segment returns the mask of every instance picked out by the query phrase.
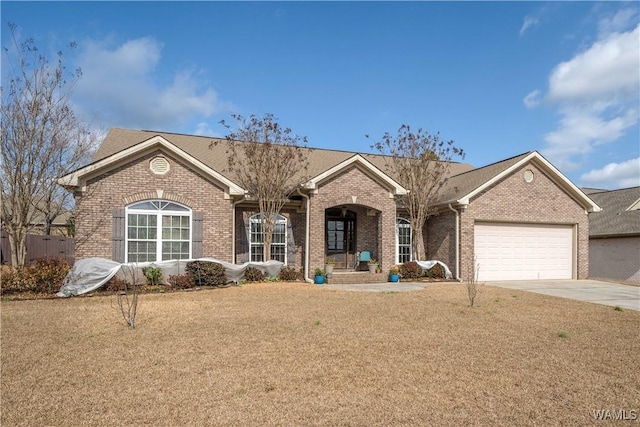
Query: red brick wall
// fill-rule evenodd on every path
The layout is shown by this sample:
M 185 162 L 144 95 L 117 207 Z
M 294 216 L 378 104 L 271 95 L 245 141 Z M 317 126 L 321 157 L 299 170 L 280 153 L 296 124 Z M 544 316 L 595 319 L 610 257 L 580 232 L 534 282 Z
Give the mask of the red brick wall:
M 324 265 L 325 251 L 325 209 L 344 206 L 357 213 L 356 224 L 356 250 L 372 250 L 374 255 L 381 263 L 383 269 L 387 269 L 393 264 L 395 255 L 395 223 L 396 207 L 395 200 L 389 196 L 389 191 L 376 182 L 357 167 L 353 166 L 319 186 L 316 194 L 311 195 L 310 202 L 310 270 Z
M 122 208 L 133 202 L 153 198 L 177 201 L 191 208 L 194 212 L 198 211 L 203 213 L 203 256 L 216 258 L 226 261 L 231 261 L 232 202 L 224 198 L 224 189 L 202 176 L 187 168 L 176 159 L 158 150 L 97 177 L 89 181 L 84 195 L 76 196 L 77 207 L 81 213 L 76 225 L 77 240 L 76 259 L 91 257 L 112 258 L 112 214 L 114 209 Z M 162 155 L 170 162 L 170 171 L 164 175 L 156 175 L 149 170 L 149 161 L 157 155 Z M 162 197 L 158 197 L 158 190 L 162 193 Z
M 438 260 L 445 263 L 450 269 L 454 277 L 457 277 L 456 264 L 455 229 L 456 215 L 453 211 L 444 210 L 435 215 L 429 217 L 426 226 L 426 260 Z
M 300 212 L 296 209 L 283 209 L 281 213 L 288 221 L 288 230 L 287 237 L 288 255 L 287 264 L 296 267 L 303 267 L 303 262 L 304 251 L 305 225 L 306 217 L 304 212 Z M 248 262 L 250 258 L 249 253 L 249 235 L 248 233 L 250 217 L 258 213 L 257 207 L 236 207 L 236 246 L 235 250 L 236 258 L 235 263 L 241 263 Z
M 584 279 L 588 277 L 588 216 L 583 207 L 566 193 L 557 185 L 541 170 L 534 165 L 529 163 L 520 168 L 498 183 L 492 186 L 471 200 L 470 204 L 461 214 L 461 242 L 460 249 L 461 275 L 466 281 L 469 265 L 473 262 L 474 246 L 474 222 L 479 221 L 493 221 L 539 223 L 557 223 L 574 225 L 577 235 L 577 263 L 576 270 L 578 279 Z M 531 183 L 527 183 L 523 178 L 523 172 L 527 169 L 533 170 L 535 177 Z

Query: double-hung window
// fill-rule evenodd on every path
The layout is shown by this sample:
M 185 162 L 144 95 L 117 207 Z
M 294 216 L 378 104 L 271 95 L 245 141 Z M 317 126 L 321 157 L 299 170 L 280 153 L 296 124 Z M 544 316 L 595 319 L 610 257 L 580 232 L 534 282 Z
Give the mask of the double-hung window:
M 287 218 L 281 215 L 277 215 L 274 230 L 272 235 L 271 252 L 271 259 L 280 261 L 286 264 L 287 260 Z M 250 217 L 250 260 L 253 262 L 259 262 L 264 261 L 264 243 L 263 222 L 260 213 Z
M 177 203 L 161 200 L 152 200 L 137 203 L 126 207 L 126 227 L 127 231 L 126 248 L 126 262 L 154 262 L 163 260 L 186 259 L 191 258 L 191 221 L 192 213 L 190 209 Z
M 412 235 L 410 223 L 409 221 L 403 218 L 397 218 L 396 223 L 396 263 L 399 264 L 412 260 Z

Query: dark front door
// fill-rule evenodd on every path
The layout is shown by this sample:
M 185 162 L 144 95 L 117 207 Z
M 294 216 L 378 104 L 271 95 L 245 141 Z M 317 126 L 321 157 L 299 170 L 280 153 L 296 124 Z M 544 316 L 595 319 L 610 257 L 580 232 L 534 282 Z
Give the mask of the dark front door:
M 355 213 L 347 210 L 335 209 L 337 210 L 328 210 L 326 216 L 326 256 L 335 259 L 335 268 L 349 268 L 353 267 L 355 260 L 355 241 L 356 217 Z

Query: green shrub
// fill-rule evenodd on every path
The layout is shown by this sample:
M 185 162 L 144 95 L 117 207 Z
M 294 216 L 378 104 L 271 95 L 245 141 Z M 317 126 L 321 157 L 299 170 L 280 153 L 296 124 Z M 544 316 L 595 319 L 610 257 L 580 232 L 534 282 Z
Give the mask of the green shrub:
M 170 275 L 168 278 L 168 282 L 172 288 L 177 289 L 186 289 L 194 287 L 194 281 L 190 275 L 182 274 L 184 275 Z
M 400 267 L 400 273 L 402 278 L 409 279 L 416 279 L 422 276 L 422 268 L 414 261 L 409 261 L 404 263 Z
M 159 267 L 150 266 L 142 268 L 143 273 L 146 278 L 149 285 L 158 285 L 163 277 L 162 271 Z
M 227 283 L 227 279 L 224 267 L 220 264 L 212 262 L 200 261 L 192 261 L 187 263 L 186 268 L 186 272 L 192 279 L 193 283 L 197 286 L 222 286 Z
M 297 281 L 302 280 L 303 274 L 302 270 L 296 270 L 294 267 L 286 266 L 280 270 L 279 277 L 280 281 Z
M 28 265 L 21 269 L 16 270 L 8 269 L 3 269 L 2 274 L 2 290 L 3 294 L 20 293 L 55 294 L 61 287 L 64 279 L 71 268 L 71 267 L 64 258 L 49 258 L 35 260 Z
M 258 269 L 254 267 L 248 267 L 245 272 L 243 278 L 248 282 L 260 282 L 264 281 L 265 277 L 265 274 L 264 274 Z

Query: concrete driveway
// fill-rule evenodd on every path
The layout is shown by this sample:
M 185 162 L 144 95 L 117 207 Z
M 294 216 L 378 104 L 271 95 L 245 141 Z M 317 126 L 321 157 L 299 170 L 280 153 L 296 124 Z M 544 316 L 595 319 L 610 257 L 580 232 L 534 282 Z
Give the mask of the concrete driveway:
M 589 302 L 611 306 L 618 306 L 624 309 L 640 311 L 640 287 L 630 286 L 592 280 L 542 280 L 538 281 L 509 281 L 487 282 L 486 285 L 533 292 L 553 296 Z

